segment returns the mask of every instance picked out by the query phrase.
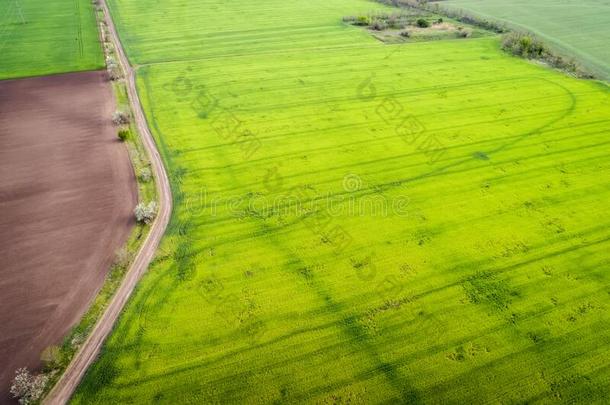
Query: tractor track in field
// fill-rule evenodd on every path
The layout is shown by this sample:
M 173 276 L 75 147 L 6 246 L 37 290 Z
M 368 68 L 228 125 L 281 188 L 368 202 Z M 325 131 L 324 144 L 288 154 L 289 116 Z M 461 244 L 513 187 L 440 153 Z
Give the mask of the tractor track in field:
M 89 367 L 96 359 L 104 342 L 112 330 L 122 311 L 138 282 L 147 269 L 152 260 L 170 219 L 172 210 L 172 196 L 168 176 L 145 117 L 136 88 L 135 73 L 127 58 L 110 14 L 106 0 L 100 0 L 105 20 L 125 75 L 126 86 L 135 122 L 144 145 L 148 153 L 156 181 L 159 204 L 159 211 L 144 242 L 137 254 L 130 268 L 108 306 L 95 325 L 91 333 L 75 355 L 65 371 L 42 403 L 50 405 L 64 404 L 68 402 Z

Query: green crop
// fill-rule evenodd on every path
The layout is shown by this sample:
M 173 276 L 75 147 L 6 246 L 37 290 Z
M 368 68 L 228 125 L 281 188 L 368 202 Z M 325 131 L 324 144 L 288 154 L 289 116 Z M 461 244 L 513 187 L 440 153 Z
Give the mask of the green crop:
M 93 7 L 91 0 L 3 0 L 0 5 L 0 79 L 4 79 L 98 69 L 104 66 L 102 51 L 100 44 Z
M 387 403 L 554 402 L 603 402 L 610 378 L 608 294 L 610 251 L 609 201 L 610 93 L 602 84 L 578 80 L 501 52 L 498 36 L 388 46 L 371 38 L 365 30 L 342 23 L 343 15 L 368 15 L 378 4 L 354 0 L 258 1 L 112 0 L 112 11 L 133 62 L 138 65 L 138 88 L 149 120 L 170 174 L 175 204 L 173 219 L 154 264 L 143 279 L 97 361 L 74 396 L 73 403 Z

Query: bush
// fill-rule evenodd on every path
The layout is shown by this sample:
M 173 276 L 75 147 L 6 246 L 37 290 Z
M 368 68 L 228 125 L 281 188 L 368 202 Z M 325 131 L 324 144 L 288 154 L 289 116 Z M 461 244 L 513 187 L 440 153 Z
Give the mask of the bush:
M 113 265 L 120 268 L 124 269 L 128 266 L 131 259 L 131 256 L 127 249 L 123 247 L 115 252 L 115 257 L 113 261 Z
M 371 23 L 370 28 L 374 30 L 380 31 L 384 30 L 388 28 L 388 26 L 386 22 L 380 19 L 376 19 Z
M 361 26 L 368 26 L 370 23 L 370 18 L 366 16 L 360 16 L 355 20 L 354 25 Z
M 460 27 L 457 33 L 458 37 L 463 38 L 467 38 L 471 36 L 472 35 L 472 31 L 469 29 Z
M 151 171 L 148 167 L 144 167 L 146 168 L 141 169 L 139 175 L 139 179 L 143 182 L 147 183 L 148 182 L 152 179 L 152 175 Z
M 56 346 L 49 346 L 45 348 L 41 354 L 40 358 L 44 366 L 44 370 L 52 370 L 60 367 L 62 360 L 62 355 L 60 347 Z
M 398 29 L 402 29 L 406 27 L 407 25 L 407 20 L 405 16 L 401 14 L 392 14 L 388 16 L 387 15 L 386 22 L 390 28 Z
M 111 81 L 115 81 L 119 80 L 122 76 L 121 71 L 118 67 L 108 67 L 107 70 L 108 77 Z
M 128 129 L 119 129 L 118 134 L 118 138 L 122 141 L 124 142 L 125 141 L 129 138 L 130 132 L 130 130 Z
M 10 388 L 10 392 L 14 398 L 18 399 L 19 403 L 23 405 L 28 405 L 34 403 L 39 400 L 48 381 L 48 377 L 43 374 L 37 375 L 35 376 L 30 374 L 27 368 L 20 368 L 15 373 L 15 377 Z
M 117 80 L 121 78 L 121 70 L 119 66 L 116 61 L 111 57 L 107 57 L 106 60 L 106 69 L 110 80 Z
M 422 18 L 418 18 L 416 22 L 416 25 L 421 28 L 428 28 L 430 25 L 428 21 Z
M 370 24 L 371 20 L 368 16 L 344 16 L 342 19 L 343 22 L 353 24 L 351 25 L 360 26 L 367 26 Z
M 126 112 L 120 111 L 115 111 L 113 114 L 112 118 L 112 122 L 116 125 L 124 125 L 129 124 L 130 120 L 129 116 Z
M 502 43 L 502 48 L 507 51 L 511 52 L 515 55 L 527 58 L 541 58 L 548 53 L 543 44 L 539 41 L 526 34 L 513 32 L 504 36 Z
M 148 224 L 152 223 L 156 215 L 157 209 L 157 205 L 155 201 L 151 201 L 147 206 L 143 203 L 139 203 L 134 210 L 134 214 L 138 223 Z

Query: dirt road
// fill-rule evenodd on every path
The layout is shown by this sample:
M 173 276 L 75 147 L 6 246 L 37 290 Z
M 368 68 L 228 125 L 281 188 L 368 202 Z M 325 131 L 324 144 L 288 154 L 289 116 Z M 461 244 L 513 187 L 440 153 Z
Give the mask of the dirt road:
M 169 222 L 172 209 L 172 200 L 170 186 L 167 174 L 144 115 L 136 88 L 135 79 L 135 73 L 126 56 L 110 14 L 105 0 L 101 2 L 105 18 L 121 64 L 124 70 L 129 99 L 137 128 L 149 155 L 156 181 L 159 198 L 159 211 L 148 235 L 123 281 L 108 307 L 95 326 L 92 332 L 73 359 L 63 375 L 44 401 L 45 404 L 64 404 L 69 400 L 89 366 L 93 363 L 105 340 L 111 331 L 121 312 L 136 285 L 154 257 L 155 252 Z

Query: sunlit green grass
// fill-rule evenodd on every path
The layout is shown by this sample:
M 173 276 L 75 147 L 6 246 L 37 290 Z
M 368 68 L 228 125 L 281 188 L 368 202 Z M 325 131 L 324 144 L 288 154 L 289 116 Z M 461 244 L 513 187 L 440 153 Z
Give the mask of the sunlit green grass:
M 98 69 L 104 66 L 92 4 L 91 0 L 2 0 L 0 6 L 0 79 L 33 76 L 78 71 Z
M 111 3 L 132 57 L 139 65 L 139 93 L 171 176 L 175 205 L 174 216 L 155 263 L 141 283 L 101 355 L 74 397 L 74 403 L 256 403 L 497 402 L 550 401 L 602 402 L 610 380 L 608 315 L 610 227 L 605 214 L 609 197 L 610 93 L 601 83 L 579 81 L 501 53 L 497 37 L 388 46 L 372 39 L 361 29 L 342 26 L 340 17 L 378 6 L 373 3 L 346 0 L 297 2 L 265 1 L 142 2 L 118 0 Z M 294 41 L 302 21 L 318 28 Z M 170 46 L 152 46 L 163 38 L 177 38 Z M 433 154 L 432 143 L 442 148 Z
M 610 19 L 610 3 L 605 0 L 509 0 L 450 0 L 446 4 L 472 11 L 488 17 L 499 19 L 514 26 L 527 29 L 536 33 L 565 53 L 576 58 L 588 69 L 606 80 L 610 79 Z

